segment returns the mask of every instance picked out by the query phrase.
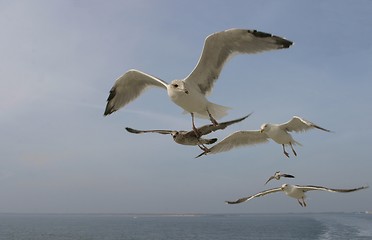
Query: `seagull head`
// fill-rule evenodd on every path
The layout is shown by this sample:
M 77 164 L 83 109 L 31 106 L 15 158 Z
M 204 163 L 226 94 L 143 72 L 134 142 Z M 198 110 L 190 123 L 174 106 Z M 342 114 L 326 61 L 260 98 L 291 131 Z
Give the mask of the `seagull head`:
M 260 128 L 260 132 L 262 133 L 268 130 L 270 126 L 269 124 L 265 123 L 266 124 L 262 124 Z
M 178 92 L 182 92 L 186 94 L 190 93 L 189 92 L 185 86 L 185 82 L 181 80 L 173 80 L 170 85 L 170 87 L 173 91 Z
M 281 186 L 281 190 L 284 191 L 287 189 L 288 189 L 289 185 L 288 184 L 284 184 Z
M 177 131 L 173 131 L 172 130 L 171 135 L 173 138 L 173 139 L 177 139 L 176 138 L 179 134 L 179 132 Z

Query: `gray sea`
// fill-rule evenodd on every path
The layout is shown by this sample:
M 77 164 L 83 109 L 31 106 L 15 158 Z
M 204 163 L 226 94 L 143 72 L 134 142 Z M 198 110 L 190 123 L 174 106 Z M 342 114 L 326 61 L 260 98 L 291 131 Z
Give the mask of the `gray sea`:
M 311 240 L 318 239 L 372 239 L 372 214 L 356 213 L 307 213 L 303 214 L 219 214 L 151 215 L 119 214 L 112 215 L 98 214 L 0 214 L 0 240 L 107 240 L 134 240 L 138 239 L 155 240 L 165 239 L 176 240 L 194 239 L 209 240 L 215 240 L 224 239 L 228 240 L 239 239 L 307 239 Z

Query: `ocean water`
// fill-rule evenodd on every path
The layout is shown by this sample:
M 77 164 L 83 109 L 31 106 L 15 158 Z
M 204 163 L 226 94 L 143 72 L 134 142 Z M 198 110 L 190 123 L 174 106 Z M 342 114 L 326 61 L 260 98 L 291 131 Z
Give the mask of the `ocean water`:
M 110 240 L 161 240 L 166 239 L 175 240 L 198 239 L 204 240 L 263 239 L 283 239 L 287 240 L 294 239 L 335 239 L 339 240 L 346 239 L 372 239 L 372 214 L 352 213 L 308 213 L 304 214 L 219 214 L 205 215 L 201 214 L 191 215 L 134 215 L 72 214 L 0 214 L 0 240 Z

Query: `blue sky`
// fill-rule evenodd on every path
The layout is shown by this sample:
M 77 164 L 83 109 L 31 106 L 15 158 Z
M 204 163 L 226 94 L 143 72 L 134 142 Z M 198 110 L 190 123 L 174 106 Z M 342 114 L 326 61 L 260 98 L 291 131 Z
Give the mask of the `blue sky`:
M 372 183 L 370 150 L 372 129 L 367 125 L 372 122 L 372 70 L 372 2 L 365 0 L 357 1 L 219 1 L 121 1 L 0 1 L 0 8 L 0 67 L 2 75 L 0 83 L 0 128 L 1 132 L 0 191 L 0 212 L 73 213 L 168 213 L 181 212 L 226 213 L 347 211 L 372 210 L 372 190 L 347 194 L 312 192 L 308 194 L 308 208 L 301 208 L 296 201 L 278 193 L 240 205 L 228 206 L 223 201 L 250 195 L 270 187 L 276 187 L 284 183 L 321 185 L 337 188 L 350 188 Z M 297 147 L 298 157 L 285 158 L 280 146 L 272 143 L 236 149 L 229 152 L 193 159 L 201 152 L 198 148 L 175 144 L 170 137 L 155 134 L 133 135 L 124 131 L 125 126 L 142 129 L 190 129 L 190 116 L 182 114 L 182 110 L 170 101 L 162 89 L 151 89 L 119 111 L 107 117 L 103 116 L 107 96 L 116 78 L 132 67 L 169 81 L 186 77 L 194 67 L 199 57 L 205 37 L 212 33 L 231 28 L 255 29 L 284 37 L 296 43 L 289 49 L 252 55 L 238 55 L 226 64 L 209 98 L 213 102 L 233 108 L 223 120 L 229 120 L 254 112 L 247 120 L 210 135 L 221 139 L 233 131 L 258 129 L 263 122 L 279 123 L 287 121 L 296 114 L 335 132 L 331 134 L 315 130 L 292 136 L 304 146 Z M 268 177 L 277 170 L 295 175 L 296 179 L 264 184 Z M 203 125 L 209 121 L 197 119 L 197 125 Z

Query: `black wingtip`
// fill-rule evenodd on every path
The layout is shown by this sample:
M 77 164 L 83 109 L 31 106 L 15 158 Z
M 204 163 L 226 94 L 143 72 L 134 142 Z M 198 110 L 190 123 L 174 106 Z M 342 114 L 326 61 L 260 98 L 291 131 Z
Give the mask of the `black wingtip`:
M 318 129 L 321 130 L 325 131 L 326 132 L 333 132 L 333 131 L 323 128 L 314 124 L 313 126 Z
M 281 37 L 267 33 L 255 30 L 249 30 L 247 31 L 255 36 L 255 37 L 264 38 L 270 37 L 275 38 L 276 42 L 276 43 L 280 45 L 280 48 L 289 48 L 292 44 L 293 46 L 293 42 Z
M 247 31 L 257 37 L 263 38 L 268 37 L 274 36 L 271 34 L 255 30 L 247 30 Z
M 243 120 L 251 116 L 254 112 L 253 111 L 244 117 L 243 116 Z
M 124 128 L 129 132 L 134 133 L 135 133 L 134 129 L 127 127 Z
M 222 128 L 223 129 L 225 128 L 229 125 L 234 124 L 242 121 L 249 117 L 254 113 L 252 112 L 247 115 L 243 117 L 233 120 L 221 123 L 219 124 L 223 125 L 227 125 Z
M 211 138 L 213 139 L 209 139 L 208 144 L 212 144 L 214 143 L 219 139 L 215 138 Z
M 107 104 L 104 112 L 104 116 L 110 115 L 111 114 L 117 110 L 116 108 L 115 110 L 113 106 L 109 106 L 111 105 L 109 101 Z
M 243 121 L 244 120 L 249 117 L 254 113 L 252 112 L 243 117 L 235 120 L 237 122 Z
M 116 111 L 113 107 L 111 103 L 111 102 L 115 96 L 116 95 L 116 91 L 114 87 L 113 87 L 110 91 L 109 95 L 107 99 L 107 102 L 106 107 L 104 112 L 104 116 L 110 115 L 112 113 Z
M 128 132 L 136 134 L 140 134 L 142 132 L 138 130 L 131 128 L 127 127 L 125 128 Z
M 288 48 L 293 45 L 293 42 L 285 39 L 283 38 L 279 38 L 278 36 L 278 41 L 276 42 L 281 44 L 281 48 Z
M 105 116 L 109 115 L 113 112 L 115 111 L 111 111 L 113 110 L 109 108 L 108 105 L 107 105 L 103 115 Z
M 206 154 L 206 152 L 202 152 L 202 153 L 195 157 L 196 158 L 198 158 Z

